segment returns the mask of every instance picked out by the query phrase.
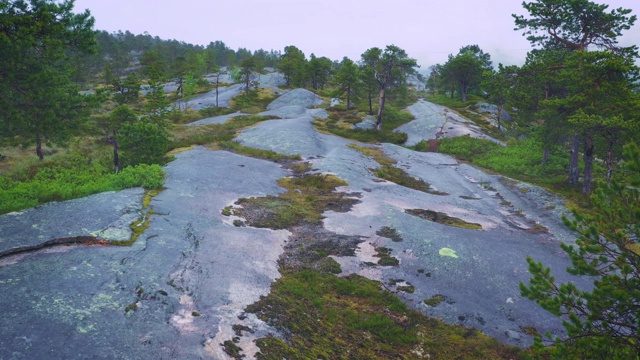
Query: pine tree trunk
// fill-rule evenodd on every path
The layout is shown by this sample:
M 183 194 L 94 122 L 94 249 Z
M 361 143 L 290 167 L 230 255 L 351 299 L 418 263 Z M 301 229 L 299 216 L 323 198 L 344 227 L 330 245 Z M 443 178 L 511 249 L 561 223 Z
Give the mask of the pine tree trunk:
M 608 184 L 611 184 L 611 180 L 613 171 L 613 146 L 614 144 L 612 140 L 610 139 L 608 143 L 607 153 L 606 160 L 607 173 L 606 174 L 606 180 Z
M 219 107 L 218 103 L 219 87 L 219 73 L 216 77 L 216 107 Z
M 42 142 L 40 134 L 36 134 L 36 153 L 40 161 L 42 161 L 44 156 L 42 149 Z
M 585 141 L 585 145 L 583 158 L 584 160 L 584 174 L 582 194 L 588 194 L 591 192 L 592 172 L 594 156 L 593 152 L 594 148 L 594 142 L 592 134 L 587 134 Z
M 119 160 L 118 143 L 116 139 L 116 131 L 114 131 L 112 136 L 108 136 L 107 140 L 113 147 L 113 157 L 115 172 L 116 174 L 119 173 L 120 168 L 119 165 Z
M 569 168 L 568 181 L 569 185 L 578 185 L 579 179 L 579 151 L 580 141 L 576 133 L 571 138 L 571 147 Z
M 351 108 L 350 107 L 350 102 L 351 88 L 349 87 L 347 87 L 347 109 Z
M 379 105 L 376 124 L 376 128 L 379 132 L 382 128 L 382 114 L 384 109 L 385 103 L 385 91 L 384 87 L 380 89 L 379 96 Z
M 369 109 L 369 115 L 373 115 L 372 104 L 372 95 L 370 92 L 368 97 Z
M 546 166 L 548 162 L 548 160 L 550 156 L 550 150 L 548 146 L 546 146 L 543 148 L 542 165 L 542 166 Z

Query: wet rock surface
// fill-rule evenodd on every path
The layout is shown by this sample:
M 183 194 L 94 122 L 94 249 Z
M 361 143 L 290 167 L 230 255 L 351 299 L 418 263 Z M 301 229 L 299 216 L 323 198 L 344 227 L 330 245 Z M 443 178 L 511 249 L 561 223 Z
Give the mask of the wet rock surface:
M 404 145 L 408 146 L 412 146 L 423 140 L 436 139 L 444 137 L 453 137 L 467 135 L 476 138 L 488 139 L 500 143 L 497 140 L 485 135 L 479 127 L 475 125 L 469 120 L 443 106 L 439 105 L 420 99 L 418 102 L 406 108 L 416 117 L 416 119 L 394 130 L 396 132 L 404 132 L 408 134 L 408 138 Z
M 446 321 L 472 327 L 511 344 L 527 346 L 533 341 L 524 329 L 531 326 L 556 334 L 562 333 L 561 321 L 519 295 L 518 282 L 528 281 L 527 254 L 559 271 L 570 264 L 558 243 L 570 243 L 574 236 L 561 225 L 560 215 L 566 212 L 561 199 L 536 187 L 480 171 L 443 154 L 419 153 L 391 144 L 376 145 L 409 175 L 426 181 L 437 194 L 417 191 L 377 178 L 372 171 L 381 165 L 351 146 L 353 141 L 317 132 L 313 126 L 314 117 L 327 117 L 323 109 L 308 109 L 320 103 L 318 98 L 296 89 L 283 94 L 268 111 L 281 111 L 282 119 L 266 121 L 243 131 L 236 140 L 245 145 L 291 155 L 300 154 L 311 166 L 311 173 L 333 174 L 350 184 L 336 189 L 358 199 L 348 207 L 327 211 L 321 224 L 297 226 L 290 231 L 237 226 L 244 219 L 220 213 L 241 198 L 275 196 L 285 192 L 276 181 L 293 173 L 276 163 L 199 147 L 176 155 L 176 160 L 167 165 L 166 188 L 150 202 L 150 225 L 132 246 L 57 246 L 24 256 L 4 258 L 0 264 L 1 303 L 4 324 L 0 329 L 0 359 L 52 358 L 79 359 L 145 358 L 228 359 L 220 344 L 236 336 L 233 327 L 253 330 L 242 332 L 237 344 L 250 359 L 257 350 L 252 340 L 276 331 L 243 309 L 268 293 L 271 282 L 279 277 L 278 265 L 291 269 L 304 265 L 329 266 L 317 253 L 321 253 L 340 264 L 343 275 L 355 273 L 381 281 L 414 308 Z M 0 249 L 7 250 L 20 245 L 36 245 L 56 237 L 88 235 L 106 238 L 128 238 L 130 224 L 142 214 L 142 189 L 134 189 L 44 206 L 0 217 Z M 443 110 L 422 100 L 409 109 L 421 115 L 403 129 L 415 142 L 446 130 L 449 135 L 474 132 L 463 118 L 451 129 L 442 127 Z M 481 226 L 481 230 L 454 227 L 410 215 L 408 209 L 439 213 Z M 585 286 L 585 282 L 557 272 L 558 280 Z M 304 244 L 311 239 L 323 249 L 319 252 Z M 378 248 L 388 248 L 381 258 Z M 402 290 L 412 285 L 412 292 Z

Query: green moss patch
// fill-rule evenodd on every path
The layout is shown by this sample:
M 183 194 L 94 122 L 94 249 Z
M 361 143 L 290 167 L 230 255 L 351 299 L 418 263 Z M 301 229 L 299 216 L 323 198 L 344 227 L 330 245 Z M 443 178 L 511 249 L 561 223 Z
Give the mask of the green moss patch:
M 423 219 L 446 225 L 453 226 L 461 228 L 478 230 L 482 230 L 482 225 L 475 223 L 470 223 L 458 218 L 449 216 L 444 213 L 431 210 L 419 209 L 408 209 L 404 211 L 411 215 L 419 217 Z
M 429 184 L 420 179 L 411 176 L 403 170 L 395 166 L 396 160 L 389 157 L 380 149 L 366 146 L 359 146 L 354 144 L 348 145 L 366 155 L 370 157 L 380 165 L 380 167 L 376 169 L 369 169 L 373 174 L 379 178 L 413 189 L 437 195 L 448 195 L 445 193 L 430 190 Z
M 391 255 L 392 250 L 388 248 L 382 247 L 376 247 L 375 249 L 377 253 L 374 257 L 379 257 L 380 259 L 377 264 L 381 266 L 398 266 L 399 264 L 399 260 Z
M 390 239 L 395 242 L 399 242 L 403 241 L 402 237 L 400 235 L 397 231 L 396 229 L 386 226 L 385 226 L 381 228 L 376 232 L 376 235 Z
M 337 187 L 349 185 L 346 182 L 332 175 L 312 174 L 306 174 L 300 177 L 286 178 L 279 180 L 278 184 L 288 190 L 285 194 L 257 198 L 241 199 L 235 203 L 242 207 L 233 209 L 233 215 L 244 217 L 251 226 L 275 229 L 284 229 L 304 223 L 318 224 L 323 218 L 322 213 L 327 210 L 346 211 L 359 200 L 347 198 L 347 194 L 333 192 Z
M 456 359 L 521 359 L 519 348 L 505 346 L 475 330 L 469 330 L 459 326 L 445 324 L 439 320 L 429 318 L 419 312 L 412 310 L 390 292 L 382 290 L 380 283 L 353 274 L 344 278 L 309 270 L 287 273 L 273 284 L 271 293 L 246 309 L 285 334 L 285 339 L 270 336 L 257 340 L 260 351 L 257 355 L 258 359 L 405 359 L 422 358 L 418 353 L 427 354 L 436 359 L 450 359 L 454 353 Z
M 445 301 L 445 297 L 441 295 L 438 294 L 423 300 L 424 304 L 428 305 L 429 306 L 434 307 Z

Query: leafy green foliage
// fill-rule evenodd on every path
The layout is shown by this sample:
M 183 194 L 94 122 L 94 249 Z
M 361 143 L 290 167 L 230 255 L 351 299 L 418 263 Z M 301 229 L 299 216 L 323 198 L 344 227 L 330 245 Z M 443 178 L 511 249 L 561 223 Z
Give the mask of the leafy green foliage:
M 556 284 L 550 270 L 531 258 L 527 258 L 532 277 L 528 286 L 520 284 L 521 293 L 555 315 L 564 317 L 564 324 L 568 335 L 566 339 L 556 339 L 555 346 L 551 351 L 556 357 L 570 359 L 587 355 L 591 358 L 624 359 L 636 359 L 640 351 L 639 333 L 640 313 L 637 308 L 640 301 L 640 214 L 640 189 L 614 182 L 600 186 L 593 196 L 594 211 L 586 215 L 574 210 L 574 220 L 565 219 L 565 224 L 579 235 L 574 245 L 560 244 L 570 258 L 573 266 L 566 271 L 575 275 L 595 276 L 593 289 L 585 290 L 577 288 L 573 283 Z M 640 150 L 637 145 L 631 144 L 625 149 L 628 160 L 627 166 L 631 171 L 640 172 Z
M 418 66 L 416 60 L 411 58 L 407 55 L 406 51 L 394 45 L 387 45 L 384 50 L 376 47 L 366 50 L 361 56 L 363 65 L 371 70 L 362 74 L 372 75 L 378 85 L 379 96 L 378 107 L 378 113 L 376 121 L 376 130 L 382 130 L 383 117 L 385 108 L 386 98 L 385 91 L 392 86 L 399 87 L 406 85 L 406 79 L 409 74 L 413 73 Z M 367 83 L 371 80 L 363 80 Z
M 161 187 L 164 182 L 164 171 L 159 165 L 140 165 L 123 169 L 119 174 L 112 173 L 110 168 L 103 165 L 99 162 L 87 163 L 86 159 L 78 154 L 55 161 L 47 161 L 34 168 L 28 168 L 0 177 L 0 214 L 24 209 L 52 201 L 60 201 L 87 196 L 93 194 L 106 191 L 112 191 L 141 186 L 150 189 Z
M 588 0 L 559 1 L 555 0 L 535 0 L 530 2 L 523 2 L 523 6 L 530 16 L 526 17 L 522 15 L 513 15 L 517 29 L 522 30 L 532 45 L 541 45 L 546 48 L 565 48 L 571 50 L 585 50 L 589 45 L 614 50 L 621 50 L 617 45 L 617 37 L 621 36 L 623 31 L 629 29 L 637 19 L 636 15 L 628 16 L 632 10 L 620 8 L 607 12 L 608 4 L 597 4 Z M 635 51 L 634 46 L 628 50 Z
M 134 166 L 140 164 L 161 164 L 166 162 L 165 155 L 168 149 L 169 140 L 167 132 L 164 128 L 145 120 L 122 124 L 120 131 L 120 139 L 119 141 L 122 154 L 122 164 L 125 166 Z
M 351 124 L 361 119 L 355 119 L 347 113 L 342 111 L 338 108 L 327 108 L 330 115 L 328 119 L 319 119 L 314 123 L 317 129 L 346 138 L 368 143 L 386 143 L 403 144 L 407 139 L 407 133 L 392 132 L 394 129 L 415 119 L 409 112 L 397 110 L 394 106 L 390 105 L 385 108 L 384 113 L 385 121 L 382 125 L 382 131 L 358 129 L 351 129 Z M 342 126 L 343 121 L 350 124 L 347 126 Z
M 481 166 L 511 177 L 523 180 L 533 181 L 539 184 L 548 185 L 563 182 L 566 165 L 568 161 L 566 153 L 558 149 L 553 150 L 545 166 L 542 161 L 542 143 L 534 138 L 530 138 L 522 140 L 511 140 L 507 146 L 502 146 L 491 141 L 463 136 L 465 137 L 446 138 L 440 139 L 438 151 Z
M 81 127 L 91 108 L 97 105 L 97 97 L 89 95 L 81 95 L 77 86 L 72 80 L 73 71 L 72 67 L 74 58 L 80 54 L 92 52 L 95 45 L 94 33 L 92 29 L 94 22 L 88 11 L 80 14 L 73 13 L 73 1 L 67 0 L 59 3 L 49 0 L 5 1 L 0 3 L 0 85 L 0 126 L 3 130 L 0 137 L 19 137 L 30 142 L 35 140 L 37 156 L 43 160 L 42 144 L 47 143 L 62 144 L 69 140 Z

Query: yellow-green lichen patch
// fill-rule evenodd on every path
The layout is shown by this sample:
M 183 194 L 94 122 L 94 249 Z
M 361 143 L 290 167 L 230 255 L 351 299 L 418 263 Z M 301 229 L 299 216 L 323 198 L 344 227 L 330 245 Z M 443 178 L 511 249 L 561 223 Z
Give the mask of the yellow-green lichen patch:
M 459 258 L 458 257 L 458 256 L 455 251 L 455 250 L 448 248 L 441 248 L 439 251 L 439 255 L 445 257 Z
M 428 305 L 429 306 L 434 307 L 445 301 L 445 297 L 441 295 L 438 294 L 423 300 L 424 304 Z
M 150 220 L 151 216 L 155 214 L 154 210 L 149 208 L 152 199 L 160 193 L 164 189 L 146 190 L 142 202 L 143 210 L 147 210 L 142 217 L 131 224 L 130 226 L 131 232 L 132 230 L 131 237 L 127 240 L 123 240 L 111 241 L 110 244 L 120 246 L 129 246 L 133 245 L 142 234 L 147 230 L 150 225 Z
M 297 224 L 305 223 L 318 224 L 323 218 L 322 213 L 327 210 L 342 211 L 348 210 L 357 200 L 346 198 L 346 194 L 333 192 L 337 187 L 349 185 L 345 181 L 333 175 L 321 174 L 306 174 L 299 177 L 284 178 L 279 180 L 278 184 L 289 191 L 278 196 L 269 196 L 257 198 L 241 199 L 235 203 L 242 207 L 233 209 L 233 215 L 244 217 L 251 226 L 275 229 L 285 229 Z
M 232 210 L 233 206 L 230 205 L 230 206 L 225 207 L 221 212 L 222 215 L 225 216 L 231 216 L 232 214 Z
M 419 217 L 423 219 L 450 226 L 453 226 L 466 229 L 482 230 L 482 225 L 475 223 L 470 223 L 458 218 L 450 216 L 444 213 L 431 210 L 419 209 L 408 209 L 404 211 L 411 215 Z

